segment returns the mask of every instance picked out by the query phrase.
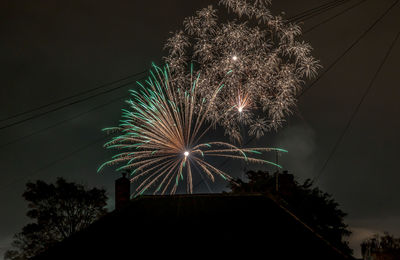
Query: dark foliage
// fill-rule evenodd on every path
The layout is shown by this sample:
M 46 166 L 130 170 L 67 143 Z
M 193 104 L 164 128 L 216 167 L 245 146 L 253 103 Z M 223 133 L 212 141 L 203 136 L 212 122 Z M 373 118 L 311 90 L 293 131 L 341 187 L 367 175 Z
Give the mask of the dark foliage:
M 361 245 L 362 253 L 363 257 L 372 257 L 377 260 L 396 260 L 400 259 L 400 238 L 396 238 L 392 235 L 387 232 L 385 232 L 383 236 L 376 234 L 369 238 L 363 241 Z
M 55 184 L 48 184 L 40 180 L 35 183 L 30 182 L 26 184 L 26 189 L 23 195 L 24 199 L 28 202 L 28 209 L 27 216 L 35 222 L 31 223 L 23 227 L 22 232 L 16 234 L 12 243 L 14 249 L 6 252 L 5 259 L 11 259 L 15 260 L 24 259 L 28 259 L 45 250 L 55 243 L 60 241 L 83 229 L 95 220 L 106 213 L 105 207 L 107 198 L 105 190 L 96 188 L 89 189 L 82 185 L 67 181 L 62 178 L 58 178 Z
M 257 171 L 259 172 L 250 171 L 246 173 L 249 182 L 244 182 L 238 179 L 230 183 L 230 187 L 233 193 L 260 193 L 267 194 L 271 196 L 289 210 L 301 220 L 334 246 L 346 254 L 351 254 L 352 252 L 344 238 L 351 234 L 347 226 L 344 222 L 344 218 L 347 214 L 339 209 L 339 204 L 334 200 L 330 194 L 322 191 L 317 187 L 313 187 L 312 181 L 308 178 L 302 185 L 294 180 L 294 176 L 285 172 L 278 175 L 278 192 L 277 189 L 276 175 L 271 175 L 267 172 Z

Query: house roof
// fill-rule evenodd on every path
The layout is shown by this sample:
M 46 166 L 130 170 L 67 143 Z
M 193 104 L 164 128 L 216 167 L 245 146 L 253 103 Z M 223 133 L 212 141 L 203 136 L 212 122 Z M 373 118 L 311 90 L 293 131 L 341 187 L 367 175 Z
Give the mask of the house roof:
M 197 195 L 143 196 L 131 200 L 127 206 L 119 210 L 113 211 L 94 223 L 84 230 L 56 245 L 34 259 L 119 259 L 126 255 L 144 255 L 148 258 L 163 257 L 185 259 L 196 257 L 213 258 L 217 256 L 235 258 L 240 256 L 249 259 L 257 258 L 261 255 L 268 259 L 314 259 L 335 260 L 352 258 L 343 254 L 314 232 L 284 208 L 267 196 L 259 194 L 239 195 L 221 194 Z

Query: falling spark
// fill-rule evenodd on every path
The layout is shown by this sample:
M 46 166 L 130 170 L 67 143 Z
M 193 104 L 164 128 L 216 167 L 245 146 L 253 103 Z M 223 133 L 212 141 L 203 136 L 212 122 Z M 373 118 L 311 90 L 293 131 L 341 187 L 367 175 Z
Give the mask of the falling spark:
M 239 113 L 243 112 L 244 108 L 248 107 L 249 103 L 250 103 L 250 99 L 248 94 L 242 94 L 239 88 L 238 93 L 236 98 L 237 100 L 236 105 L 239 112 Z

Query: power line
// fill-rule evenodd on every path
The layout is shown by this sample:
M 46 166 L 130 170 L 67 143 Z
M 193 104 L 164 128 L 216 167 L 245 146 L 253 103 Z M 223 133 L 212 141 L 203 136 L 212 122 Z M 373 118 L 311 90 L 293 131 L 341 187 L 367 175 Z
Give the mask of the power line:
M 313 87 L 324 75 L 328 72 L 351 50 L 381 21 L 389 12 L 389 11 L 393 9 L 395 5 L 400 1 L 396 0 L 388 9 L 386 9 L 384 13 L 374 21 L 374 23 L 369 26 L 349 47 L 328 66 L 326 70 L 325 70 L 306 88 L 300 93 L 298 98 L 302 97 L 305 93 Z
M 130 82 L 125 84 L 96 94 L 64 105 L 53 109 L 49 111 L 45 112 L 17 122 L 1 127 L 0 126 L 0 130 L 9 127 L 22 123 L 28 120 L 30 120 L 61 109 L 68 106 L 83 102 L 89 99 L 115 90 L 123 87 L 132 83 Z M 66 122 L 74 119 L 99 108 L 112 102 L 107 103 L 95 108 L 73 117 L 74 118 L 67 119 L 41 130 L 23 137 L 21 139 L 29 137 L 40 132 L 42 132 Z M 313 12 L 308 12 L 308 19 L 314 16 L 322 13 L 330 9 L 318 9 L 314 8 Z M 339 1 L 334 1 L 330 3 L 336 2 L 336 6 L 340 5 L 338 3 L 344 4 L 343 3 L 352 0 L 343 0 Z M 78 149 L 78 150 L 71 153 L 67 155 L 65 159 L 73 155 L 78 152 L 84 149 Z M 63 160 L 64 159 L 60 159 L 48 164 L 51 166 Z M 98 142 L 99 140 L 86 146 L 83 148 L 85 149 L 90 146 Z M 253 136 L 245 145 L 246 145 L 255 139 Z M 220 166 L 220 167 L 227 163 L 229 160 L 225 160 Z M 0 146 L 0 148 L 9 144 L 7 143 Z M 327 4 L 317 7 L 320 8 L 323 6 L 327 7 Z M 141 72 L 133 75 L 137 75 L 136 76 L 141 74 L 144 72 Z M 42 168 L 37 171 L 38 172 L 44 170 Z M 15 140 L 11 143 L 17 142 L 19 140 Z M 200 183 L 196 184 L 196 188 L 197 187 Z M 125 80 L 122 79 L 115 82 Z M 50 104 L 46 104 L 48 105 L 43 106 L 50 106 Z M 329 7 L 333 8 L 331 4 Z M 27 110 L 26 113 L 30 113 Z M 79 94 L 73 95 L 78 96 Z M 51 103 L 58 102 L 55 101 Z M 294 17 L 298 17 L 300 15 Z
M 25 139 L 41 133 L 56 127 L 60 125 L 76 119 L 89 113 L 104 107 L 118 101 L 122 100 L 122 99 L 127 97 L 128 96 L 124 95 L 111 100 L 108 102 L 102 104 L 93 108 L 77 114 L 67 119 L 58 122 L 54 124 L 49 126 L 30 133 L 21 137 L 18 138 L 2 144 L 0 144 L 0 149 L 9 145 L 16 143 Z M 139 79 L 139 81 L 145 79 L 145 77 Z
M 56 100 L 51 102 L 26 111 L 15 114 L 2 119 L 0 119 L 0 122 L 2 122 L 31 113 L 42 109 L 56 104 L 61 103 L 67 100 L 75 98 L 89 93 L 106 87 L 112 85 L 113 85 L 128 79 L 142 74 L 146 72 L 147 71 L 141 71 L 143 72 L 136 73 L 117 80 L 112 81 L 93 88 L 83 91 L 80 92 L 73 95 Z
M 309 87 L 299 95 L 299 100 L 303 95 L 303 94 L 311 88 L 318 81 L 331 69 L 357 44 L 382 18 L 397 4 L 400 0 L 396 0 L 376 21 L 359 37 L 345 50 L 345 52 L 340 55 L 335 61 L 331 63 L 328 67 L 315 81 L 311 83 Z M 225 160 L 219 167 L 220 167 L 226 164 L 226 163 L 230 160 L 226 159 Z M 246 145 L 250 143 L 250 142 L 254 140 L 254 137 L 249 140 L 249 141 L 244 144 Z M 201 184 L 201 181 L 194 186 L 196 187 Z
M 26 179 L 29 175 L 31 177 L 37 175 L 43 171 L 73 156 L 78 153 L 83 151 L 96 144 L 106 139 L 107 136 L 97 139 L 87 144 L 82 146 L 75 150 L 57 159 L 42 167 L 38 169 L 34 172 L 12 181 L 6 184 L 7 185 L 0 186 L 0 192 L 5 190 L 12 185 Z M 46 128 L 30 134 L 21 138 L 22 139 L 26 138 L 62 124 L 66 122 L 77 118 L 83 115 L 93 111 L 110 104 L 116 101 L 120 100 L 125 97 L 120 97 L 115 99 L 84 112 L 73 117 L 59 122 Z M 10 143 L 6 143 L 2 145 L 0 147 L 1 148 L 9 144 Z M 14 140 L 13 143 L 20 140 Z M 123 85 L 127 85 L 131 83 L 129 83 Z M 140 80 L 144 78 L 138 79 Z
M 6 143 L 0 145 L 0 149 L 4 147 L 22 140 L 50 129 L 58 126 L 62 124 L 80 117 L 84 115 L 114 102 L 119 100 L 123 98 L 122 96 L 111 101 L 79 114 L 37 131 Z M 76 94 L 50 103 L 36 108 L 31 110 L 20 113 L 9 117 L 0 121 L 1 122 L 21 115 L 33 112 L 38 110 L 58 103 L 105 87 L 122 81 L 132 77 L 137 76 L 144 73 L 146 71 L 143 71 L 113 82 L 85 91 Z M 22 123 L 28 120 L 34 119 L 44 115 L 61 109 L 68 106 L 75 104 L 80 103 L 89 99 L 115 90 L 130 84 L 133 82 L 128 83 L 109 90 L 107 90 L 102 92 L 77 101 L 71 102 L 62 106 L 53 109 L 47 112 L 42 113 L 23 120 L 1 127 L 0 126 L 0 130 L 15 125 Z M 98 142 L 96 141 L 88 145 L 73 152 L 62 158 L 52 162 L 45 168 L 49 167 L 68 158 L 84 149 Z M 300 17 L 298 16 L 303 15 L 307 12 L 310 17 L 311 13 L 310 11 L 315 11 L 316 8 L 313 8 L 294 17 Z M 226 164 L 229 160 L 226 159 L 225 161 L 221 163 L 219 167 L 221 167 Z M 31 175 L 35 175 L 39 172 L 43 170 L 43 168 L 41 168 Z M 255 139 L 253 136 L 245 145 L 246 145 Z M 340 1 L 332 1 L 338 3 L 347 2 L 342 0 Z M 7 185 L 10 185 L 16 182 L 20 181 L 20 178 L 14 182 Z M 323 12 L 316 13 L 314 12 L 313 15 L 317 15 Z M 194 186 L 196 187 L 204 181 L 202 181 Z M 327 6 L 326 4 L 318 7 Z M 319 9 L 320 12 L 323 9 Z
M 396 0 L 375 22 L 359 37 L 345 50 L 345 52 L 340 55 L 335 61 L 331 63 L 328 67 L 315 81 L 311 83 L 309 87 L 299 95 L 299 100 L 303 95 L 306 91 L 307 91 L 314 85 L 331 69 L 358 43 L 361 39 L 365 37 L 366 34 L 382 19 L 400 0 Z M 226 164 L 229 160 L 230 159 L 226 159 L 218 166 L 220 167 Z M 254 140 L 255 137 L 252 137 L 249 141 L 244 144 L 246 145 L 250 143 L 250 142 Z M 198 182 L 194 187 L 196 187 L 202 183 L 202 181 Z M 356 4 L 357 5 L 361 4 L 364 0 Z M 352 6 L 348 8 L 352 8 L 356 6 Z M 334 16 L 337 17 L 338 15 Z
M 121 79 L 102 85 L 98 87 L 75 94 L 75 95 L 64 98 L 36 108 L 34 109 L 17 114 L 1 120 L 0 121 L 1 122 L 21 115 L 30 113 L 66 100 L 88 93 L 125 80 L 132 77 L 137 76 L 144 73 L 146 71 L 141 71 L 143 72 L 136 73 Z M 22 123 L 29 120 L 35 119 L 42 116 L 46 115 L 48 113 L 54 112 L 66 107 L 79 103 L 98 96 L 118 89 L 127 85 L 122 85 L 122 86 L 115 88 L 110 91 L 105 91 L 101 93 L 88 97 L 84 99 L 73 102 L 36 115 L 30 117 L 7 125 L 0 127 L 0 130 Z M 47 127 L 33 133 L 26 135 L 22 137 L 0 145 L 0 148 L 14 143 L 42 132 L 74 119 L 92 111 L 97 110 L 97 107 L 88 111 L 78 115 L 69 119 L 64 120 L 51 126 Z M 295 16 L 291 18 L 298 17 L 305 14 L 305 13 L 310 14 L 309 12 L 317 9 L 319 10 L 323 7 L 333 3 L 340 3 L 345 2 L 350 0 L 338 0 L 322 5 L 315 8 L 310 9 Z M 112 103 L 110 102 L 104 105 Z M 129 82 L 129 84 L 133 82 Z M 116 99 L 116 101 L 120 99 Z M 139 79 L 142 80 L 143 78 Z
M 109 93 L 127 86 L 137 81 L 135 80 L 107 90 L 103 91 L 87 97 L 77 100 L 68 103 L 54 108 L 50 110 L 37 114 L 34 115 L 24 119 L 11 123 L 0 127 L 0 131 L 1 130 L 17 125 L 18 125 L 27 121 L 41 117 L 48 114 L 62 109 L 73 105 L 78 104 L 93 98 L 96 97 Z
M 293 22 L 304 21 L 312 18 L 316 16 L 332 9 L 336 7 L 344 4 L 353 0 L 340 0 L 338 1 L 333 1 L 329 3 L 327 3 L 311 9 L 299 14 L 292 17 L 288 19 L 288 22 Z
M 298 17 L 304 16 L 308 14 L 310 14 L 316 11 L 321 10 L 326 7 L 339 2 L 343 2 L 345 0 L 336 0 L 329 2 L 312 8 L 299 13 L 287 19 L 290 22 L 294 20 L 300 18 Z
M 321 168 L 321 169 L 317 175 L 313 178 L 312 183 L 315 184 L 319 179 L 322 175 L 330 160 L 331 160 L 340 144 L 349 128 L 350 128 L 351 124 L 354 119 L 364 100 L 368 94 L 373 85 L 373 84 L 377 77 L 380 71 L 383 67 L 393 48 L 400 35 L 400 31 L 399 31 L 396 36 L 394 40 L 392 42 L 385 56 L 378 67 L 378 68 L 361 98 L 358 104 L 352 114 L 350 118 L 342 132 L 332 149 L 327 159 Z M 301 202 L 300 200 L 300 206 L 305 202 L 304 198 Z
M 16 143 L 25 139 L 41 133 L 56 127 L 65 123 L 76 119 L 96 110 L 97 110 L 113 103 L 117 101 L 119 101 L 126 97 L 126 95 L 113 99 L 106 103 L 105 103 L 83 112 L 75 115 L 69 118 L 63 120 L 51 125 L 21 137 L 2 144 L 0 144 L 0 149 L 9 145 Z
M 314 178 L 314 182 L 317 182 L 323 173 L 327 166 L 329 162 L 332 158 L 343 139 L 346 133 L 349 129 L 351 125 L 351 124 L 358 112 L 360 108 L 372 87 L 376 80 L 379 74 L 386 62 L 400 35 L 400 30 L 392 42 L 378 68 L 370 82 L 368 86 L 365 90 L 361 98 L 342 132 L 337 140 L 334 145 L 327 159 L 326 160 L 317 176 Z
M 331 64 L 330 65 L 327 70 L 325 70 L 323 74 L 316 79 L 307 89 L 307 90 L 309 89 L 321 78 L 334 66 L 337 64 L 338 60 L 340 60 L 344 55 L 345 54 L 353 47 L 354 47 L 355 44 L 353 43 L 345 52 L 345 53 L 341 55 Z M 220 167 L 226 164 L 229 160 L 230 159 L 226 159 L 218 166 Z M 248 145 L 250 142 L 254 140 L 254 137 L 253 137 L 243 145 Z M 195 184 L 194 188 L 195 187 L 196 187 L 202 183 L 202 181 L 198 182 L 200 183 Z M 299 99 L 305 92 L 304 90 L 299 96 Z M 357 42 L 361 39 L 359 39 L 355 41 Z M 363 36 L 365 33 L 364 31 L 364 33 Z M 387 13 L 386 11 L 385 13 Z M 374 24 L 376 24 L 375 22 Z
M 33 112 L 38 111 L 50 106 L 64 102 L 64 101 L 72 99 L 89 93 L 123 81 L 128 79 L 142 74 L 146 72 L 145 70 L 108 83 L 99 86 L 88 90 L 86 90 L 70 96 L 62 98 L 44 105 L 19 113 L 13 115 L 2 119 L 0 119 L 0 123 L 24 115 L 29 114 Z M 306 17 L 310 18 L 322 13 L 332 8 L 352 0 L 337 0 L 311 9 L 294 16 L 288 20 L 292 22 L 301 20 L 301 18 Z M 93 95 L 81 101 L 76 102 L 72 102 L 68 104 L 52 109 L 46 112 L 41 113 L 0 127 L 0 130 L 14 126 L 30 120 L 35 119 L 44 115 L 48 113 L 54 112 L 66 107 L 82 102 L 94 97 L 110 92 L 110 91 L 105 91 L 99 94 Z M 120 88 L 114 88 L 113 91 Z
M 303 32 L 303 35 L 308 33 L 320 26 L 330 21 L 347 12 L 363 3 L 367 1 L 368 0 L 362 0 L 345 9 L 337 14 L 330 17 L 315 25 Z
M 0 123 L 11 119 L 37 111 L 56 104 L 61 103 L 67 100 L 84 95 L 89 93 L 106 87 L 121 82 L 130 78 L 135 77 L 142 74 L 146 72 L 146 70 L 139 72 L 111 82 L 106 83 L 96 87 L 80 92 L 70 96 L 59 99 L 54 101 L 34 108 L 29 110 L 12 115 L 2 119 L 0 119 Z M 291 20 L 299 20 L 298 17 L 302 17 L 305 15 L 312 15 L 314 11 L 318 11 L 323 10 L 327 7 L 329 8 L 333 4 L 337 5 L 343 2 L 350 1 L 348 0 L 338 0 L 313 8 L 294 16 L 288 19 Z M 1 127 L 0 130 L 8 127 L 14 125 L 21 123 L 17 122 L 12 124 Z M 36 118 L 35 116 L 25 119 L 28 120 Z M 20 121 L 25 121 L 24 119 Z

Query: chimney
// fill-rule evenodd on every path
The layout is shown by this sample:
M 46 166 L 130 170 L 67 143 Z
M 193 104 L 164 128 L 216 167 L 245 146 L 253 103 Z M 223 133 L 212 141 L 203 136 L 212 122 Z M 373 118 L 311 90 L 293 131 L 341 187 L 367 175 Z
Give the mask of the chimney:
M 122 208 L 127 205 L 130 199 L 130 182 L 128 178 L 126 177 L 127 173 L 125 171 L 123 174 L 122 172 L 122 177 L 116 180 L 115 183 L 115 209 L 119 209 Z
M 280 191 L 284 193 L 291 192 L 291 191 L 294 187 L 295 186 L 294 175 L 288 173 L 288 171 L 283 171 L 283 173 L 279 175 L 279 185 Z

